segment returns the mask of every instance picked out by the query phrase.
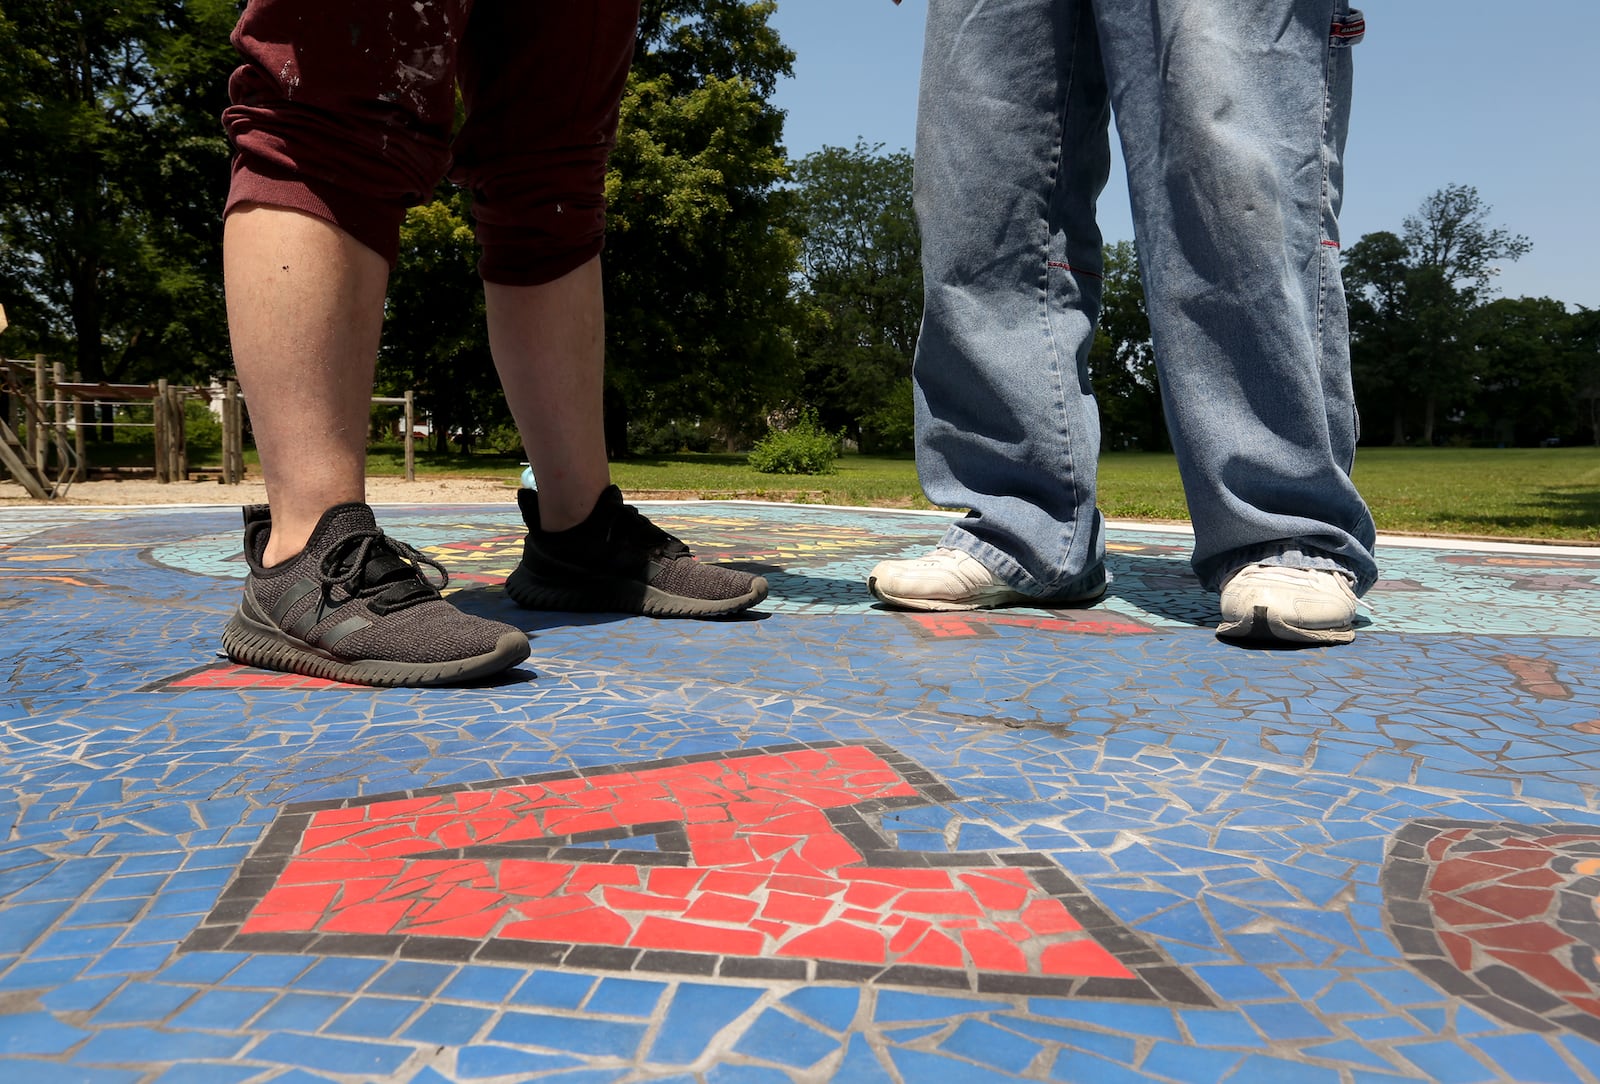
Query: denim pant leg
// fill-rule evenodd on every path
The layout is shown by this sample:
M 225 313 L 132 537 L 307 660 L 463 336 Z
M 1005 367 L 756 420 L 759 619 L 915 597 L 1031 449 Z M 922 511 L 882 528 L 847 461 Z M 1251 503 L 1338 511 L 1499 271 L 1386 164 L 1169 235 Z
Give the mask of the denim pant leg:
M 1099 580 L 1104 556 L 1103 525 L 1094 504 L 1100 426 L 1085 367 L 1100 303 L 1101 240 L 1093 205 L 1109 174 L 1108 97 L 1088 5 L 1075 0 L 929 0 L 914 174 L 915 205 L 923 244 L 925 314 L 914 367 L 918 466 L 923 489 L 935 504 L 972 510 L 948 531 L 942 544 L 968 552 L 1015 588 L 1039 596 L 1071 593 Z
M 1163 396 L 1196 535 L 1194 570 L 1214 590 L 1229 572 L 1252 560 L 1345 570 L 1362 593 L 1376 580 L 1373 519 L 1349 478 L 1358 434 L 1350 374 L 1348 330 L 1338 253 L 1343 148 L 1349 110 L 1350 52 L 1331 30 L 1350 10 L 1337 0 L 1095 0 L 1105 65 L 1128 168 L 1137 239 Z

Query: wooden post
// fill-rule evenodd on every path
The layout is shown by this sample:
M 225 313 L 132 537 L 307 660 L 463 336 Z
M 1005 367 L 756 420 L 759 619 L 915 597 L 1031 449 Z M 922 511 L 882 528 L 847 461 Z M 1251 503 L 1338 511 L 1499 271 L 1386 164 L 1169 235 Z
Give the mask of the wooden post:
M 408 389 L 404 395 L 404 444 L 405 478 L 408 483 L 415 482 L 414 443 L 414 392 Z
M 58 465 L 58 475 L 64 478 L 69 476 L 69 455 L 66 442 L 67 424 L 67 403 L 59 389 L 66 381 L 65 364 L 57 361 L 52 367 L 53 433 L 53 442 L 61 461 Z
M 36 470 L 42 477 L 45 473 L 48 442 L 46 435 L 45 411 L 43 405 L 47 400 L 46 360 L 44 354 L 35 355 L 35 381 L 34 398 L 28 425 L 28 444 L 32 454 Z
M 170 386 L 169 391 L 172 401 L 173 430 L 175 435 L 173 443 L 175 480 L 188 481 L 189 477 L 187 454 L 186 424 L 186 390 L 180 386 Z
M 234 472 L 235 484 L 242 483 L 246 475 L 246 470 L 243 455 L 244 410 L 243 400 L 239 393 L 237 381 L 231 379 L 228 383 L 229 394 L 231 398 L 230 409 L 232 416 Z
M 83 402 L 80 396 L 73 392 L 73 409 L 74 447 L 76 454 L 76 464 L 72 481 L 84 481 L 87 475 L 86 445 Z M 80 382 L 79 374 L 74 370 L 71 380 L 75 384 Z
M 223 402 L 220 416 L 222 431 L 222 469 L 219 481 L 223 484 L 235 484 L 233 451 L 234 441 L 233 418 L 233 404 L 235 396 L 235 382 L 230 380 L 225 383 Z
M 152 402 L 152 414 L 154 441 L 154 450 L 153 454 L 156 482 L 165 484 L 171 482 L 169 451 L 170 438 L 167 405 L 167 383 L 164 378 L 155 383 L 156 394 Z

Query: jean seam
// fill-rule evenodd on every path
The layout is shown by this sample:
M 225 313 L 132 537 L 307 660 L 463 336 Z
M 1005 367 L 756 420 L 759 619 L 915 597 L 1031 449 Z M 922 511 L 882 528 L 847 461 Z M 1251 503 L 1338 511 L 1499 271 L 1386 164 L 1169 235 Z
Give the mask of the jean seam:
M 1050 257 L 1052 216 L 1062 181 L 1063 147 L 1078 69 L 1077 59 L 1082 29 L 1084 6 L 1078 3 L 1075 7 L 1078 25 L 1074 29 L 1070 54 L 1067 60 L 1068 77 L 1059 84 L 1060 104 L 1054 118 L 1051 180 L 1044 218 L 1042 313 L 1044 333 L 1054 362 L 1057 421 L 1067 464 L 1074 464 L 1077 460 L 1066 400 L 1064 359 L 1052 321 L 1052 270 Z M 1051 563 L 1054 568 L 1065 567 L 1076 543 L 1078 520 L 1075 516 L 1066 526 L 1062 546 Z M 1080 487 L 1078 470 L 1072 469 L 1071 476 L 1076 508 Z M 1078 368 L 1075 356 L 1072 360 L 1073 372 Z M 1063 263 L 1071 263 L 1064 252 Z
M 1334 49 L 1330 43 L 1324 54 L 1323 81 L 1324 111 L 1321 133 L 1320 162 L 1321 170 L 1318 227 L 1319 240 L 1329 240 L 1323 227 L 1328 220 L 1331 203 L 1329 188 L 1330 160 L 1330 144 L 1333 137 L 1333 79 Z M 1321 375 L 1326 364 L 1326 317 L 1327 293 L 1329 286 L 1328 253 L 1320 250 L 1318 264 L 1319 280 L 1315 343 L 1317 370 Z M 1336 5 L 1330 24 L 1337 15 Z

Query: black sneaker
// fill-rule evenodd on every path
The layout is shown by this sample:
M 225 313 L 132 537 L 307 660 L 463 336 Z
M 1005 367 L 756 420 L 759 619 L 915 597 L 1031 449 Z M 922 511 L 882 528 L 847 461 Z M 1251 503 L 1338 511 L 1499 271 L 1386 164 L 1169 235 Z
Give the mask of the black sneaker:
M 528 528 L 522 561 L 506 582 L 506 591 L 518 604 L 529 609 L 640 614 L 659 617 L 711 617 L 737 613 L 761 602 L 768 594 L 767 580 L 720 565 L 698 562 L 683 543 L 655 525 L 625 501 L 614 484 L 605 489 L 586 522 L 563 532 L 544 532 L 540 526 L 537 492 L 526 488 L 518 490 L 518 504 Z
M 448 577 L 438 563 L 378 530 L 371 508 L 362 502 L 337 505 L 324 513 L 301 553 L 269 569 L 260 564 L 272 526 L 267 504 L 245 507 L 245 555 L 250 569 L 239 608 L 223 630 L 223 645 L 229 657 L 239 664 L 345 682 L 381 686 L 424 686 L 465 682 L 494 675 L 526 659 L 531 654 L 527 634 L 509 625 L 465 614 L 438 594 Z M 427 567 L 440 573 L 437 585 L 429 581 Z

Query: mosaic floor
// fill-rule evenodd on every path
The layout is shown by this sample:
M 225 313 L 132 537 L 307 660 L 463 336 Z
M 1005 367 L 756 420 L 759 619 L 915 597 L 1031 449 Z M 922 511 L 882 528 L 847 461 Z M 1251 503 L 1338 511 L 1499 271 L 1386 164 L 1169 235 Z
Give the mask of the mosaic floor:
M 447 564 L 457 605 L 529 628 L 533 658 L 497 683 L 464 689 L 372 690 L 235 668 L 215 653 L 242 574 L 237 509 L 4 509 L 0 521 L 0 1078 L 3 1082 L 765 1082 L 1170 1081 L 1600 1081 L 1600 549 L 1390 542 L 1355 644 L 1321 651 L 1241 649 L 1211 635 L 1215 603 L 1190 576 L 1183 531 L 1112 524 L 1112 594 L 1089 610 L 910 616 L 875 609 L 862 584 L 873 562 L 931 547 L 946 521 L 939 515 L 731 503 L 651 505 L 651 515 L 709 557 L 766 572 L 773 596 L 756 614 L 716 623 L 522 613 L 499 588 L 519 554 L 520 526 L 506 506 L 380 507 L 379 523 Z

